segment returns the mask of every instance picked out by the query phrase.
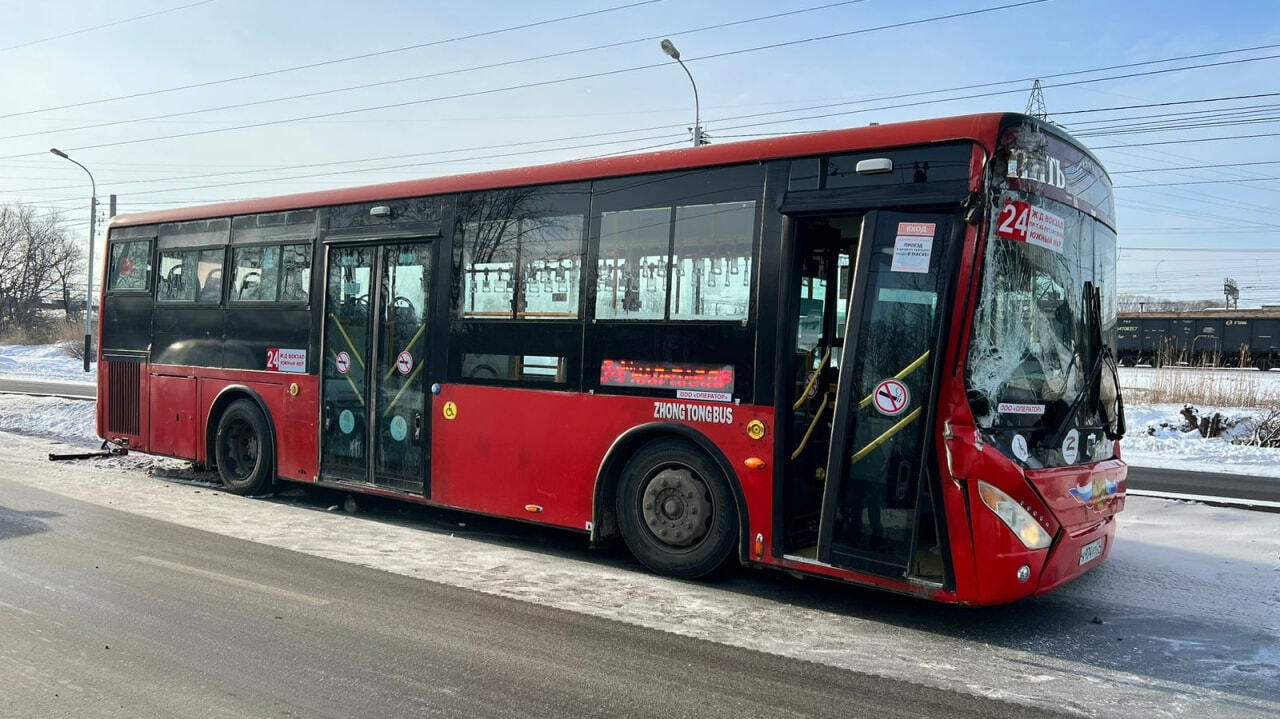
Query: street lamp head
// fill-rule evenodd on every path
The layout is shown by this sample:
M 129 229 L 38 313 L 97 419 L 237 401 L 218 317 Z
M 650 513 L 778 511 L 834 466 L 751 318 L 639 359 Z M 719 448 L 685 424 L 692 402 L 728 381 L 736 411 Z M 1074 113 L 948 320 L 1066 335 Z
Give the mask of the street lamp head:
M 55 155 L 65 159 L 70 159 L 67 154 L 63 152 L 56 148 L 50 148 L 50 152 Z
M 680 54 L 678 50 L 669 39 L 664 39 L 660 42 L 660 46 L 664 53 L 670 57 L 678 61 L 680 58 Z

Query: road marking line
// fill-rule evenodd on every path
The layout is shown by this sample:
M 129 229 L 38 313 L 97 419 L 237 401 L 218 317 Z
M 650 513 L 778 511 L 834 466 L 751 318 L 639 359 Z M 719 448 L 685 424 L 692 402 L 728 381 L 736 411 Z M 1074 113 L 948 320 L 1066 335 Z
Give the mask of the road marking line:
M 1280 502 L 1275 501 L 1204 495 L 1179 493 L 1145 490 L 1127 489 L 1127 494 L 1131 495 L 1149 497 L 1202 502 L 1213 504 L 1247 507 L 1260 507 L 1280 509 Z
M 213 580 L 240 587 L 278 596 L 295 601 L 316 606 L 331 604 L 330 600 L 320 598 L 250 581 L 244 579 L 197 568 L 152 557 L 139 555 L 131 558 L 138 562 Z

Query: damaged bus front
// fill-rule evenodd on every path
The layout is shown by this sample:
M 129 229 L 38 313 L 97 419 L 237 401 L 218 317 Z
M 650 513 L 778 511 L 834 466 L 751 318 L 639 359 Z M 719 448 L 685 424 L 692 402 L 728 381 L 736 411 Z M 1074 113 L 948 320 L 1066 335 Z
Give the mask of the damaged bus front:
M 983 567 L 980 591 L 986 602 L 1044 592 L 1093 568 L 1108 555 L 1125 494 L 1125 468 L 1118 455 L 1125 424 L 1113 348 L 1116 317 L 1116 237 L 1111 183 L 1098 161 L 1048 126 L 1020 117 L 1006 126 L 988 172 L 988 227 L 982 247 L 981 277 L 967 357 L 966 389 L 975 425 L 968 429 L 976 446 L 989 451 L 968 454 L 970 467 L 952 467 L 955 476 L 967 478 L 975 543 L 990 546 L 998 567 Z

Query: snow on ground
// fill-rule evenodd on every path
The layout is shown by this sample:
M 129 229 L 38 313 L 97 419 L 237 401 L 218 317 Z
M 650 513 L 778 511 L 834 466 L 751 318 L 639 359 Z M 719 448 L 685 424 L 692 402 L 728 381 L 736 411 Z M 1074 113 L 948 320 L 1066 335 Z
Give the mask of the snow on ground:
M 181 462 L 140 456 L 62 464 L 49 464 L 43 456 L 64 446 L 31 437 L 3 435 L 10 450 L 0 462 L 0 476 L 85 501 L 194 528 L 421 579 L 749 649 L 1087 716 L 1213 717 L 1275 717 L 1280 712 L 1280 515 L 1134 497 L 1129 499 L 1111 557 L 1096 570 L 1053 593 L 1005 607 L 970 609 L 942 606 L 817 580 L 798 581 L 782 573 L 738 571 L 714 583 L 682 582 L 650 575 L 617 553 L 590 552 L 570 534 L 561 549 L 538 547 L 541 529 L 419 508 L 393 519 L 321 511 L 298 500 L 242 498 L 191 483 L 209 476 L 191 474 Z
M 96 380 L 96 362 L 91 362 L 89 373 L 83 371 L 83 360 L 69 356 L 63 347 L 58 345 L 0 345 L 0 377 L 5 377 L 94 384 Z
M 96 444 L 100 442 L 95 429 L 95 402 L 60 398 L 17 395 L 0 393 L 0 431 L 49 438 L 60 438 L 81 443 Z
M 1226 431 L 1221 438 L 1204 439 L 1197 430 L 1183 432 L 1179 429 L 1183 422 L 1182 404 L 1126 405 L 1127 436 L 1122 441 L 1122 458 L 1131 465 L 1190 471 L 1218 472 L 1280 478 L 1280 448 L 1270 448 L 1231 443 L 1232 439 L 1243 436 L 1247 422 L 1258 418 L 1265 411 L 1238 407 L 1196 407 L 1201 416 L 1211 416 L 1216 411 L 1235 423 L 1235 428 Z
M 1128 433 L 1122 444 L 1122 458 L 1136 466 L 1280 477 L 1280 449 L 1234 444 L 1229 440 L 1244 436 L 1244 424 L 1280 407 L 1280 372 L 1261 372 L 1249 369 L 1207 369 L 1184 367 L 1160 368 L 1121 368 L 1120 375 L 1124 394 Z M 1178 430 L 1184 421 L 1179 412 L 1189 402 L 1203 417 L 1219 412 L 1237 424 L 1221 438 L 1203 439 L 1197 431 L 1183 432 Z

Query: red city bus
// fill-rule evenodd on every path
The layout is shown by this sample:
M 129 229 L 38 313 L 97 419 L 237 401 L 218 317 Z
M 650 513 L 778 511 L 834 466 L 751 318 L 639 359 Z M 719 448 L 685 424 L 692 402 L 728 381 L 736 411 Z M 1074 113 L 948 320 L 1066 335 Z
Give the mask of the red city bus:
M 131 449 L 215 466 L 230 491 L 252 495 L 279 481 L 304 482 L 577 530 L 597 541 L 618 537 L 651 570 L 678 577 L 701 577 L 731 560 L 848 581 L 947 602 L 990 605 L 1048 591 L 1098 565 L 1109 552 L 1126 489 L 1118 441 L 1125 428 L 1111 348 L 1116 317 L 1114 212 L 1110 180 L 1094 157 L 1057 128 L 1020 114 L 984 114 L 120 216 L 111 221 L 99 344 L 98 433 Z

